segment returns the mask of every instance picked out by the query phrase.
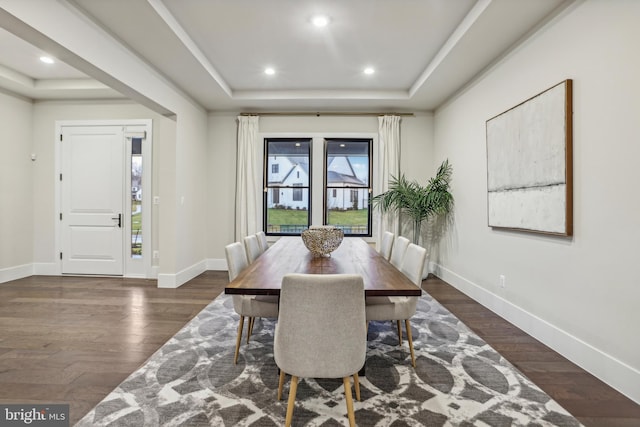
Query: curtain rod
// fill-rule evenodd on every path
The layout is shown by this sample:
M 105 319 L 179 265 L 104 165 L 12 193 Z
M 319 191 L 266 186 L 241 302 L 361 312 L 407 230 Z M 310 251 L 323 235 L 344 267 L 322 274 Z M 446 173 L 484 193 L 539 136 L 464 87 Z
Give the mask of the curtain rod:
M 323 116 L 383 116 L 387 115 L 404 116 L 414 116 L 414 113 L 400 113 L 390 112 L 386 113 L 364 112 L 325 112 L 319 111 L 317 112 L 254 112 L 240 113 L 241 116 L 318 116 L 316 117 Z

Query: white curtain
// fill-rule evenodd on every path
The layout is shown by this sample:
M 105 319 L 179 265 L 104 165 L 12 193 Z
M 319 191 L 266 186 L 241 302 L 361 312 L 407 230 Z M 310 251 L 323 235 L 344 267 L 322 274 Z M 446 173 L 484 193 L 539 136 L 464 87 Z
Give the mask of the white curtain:
M 378 118 L 379 122 L 378 153 L 379 164 L 378 187 L 380 193 L 387 191 L 389 186 L 389 180 L 393 177 L 398 177 L 400 173 L 400 116 L 385 115 Z M 383 231 L 389 231 L 393 233 L 397 236 L 399 233 L 399 220 L 396 214 L 387 214 L 383 215 L 378 212 L 377 243 L 379 247 Z
M 248 235 L 256 233 L 259 229 L 259 205 L 262 193 L 259 180 L 261 168 L 258 159 L 258 146 L 259 116 L 238 116 L 237 153 L 236 172 L 236 198 L 235 209 L 236 213 L 235 234 L 236 241 L 240 241 Z

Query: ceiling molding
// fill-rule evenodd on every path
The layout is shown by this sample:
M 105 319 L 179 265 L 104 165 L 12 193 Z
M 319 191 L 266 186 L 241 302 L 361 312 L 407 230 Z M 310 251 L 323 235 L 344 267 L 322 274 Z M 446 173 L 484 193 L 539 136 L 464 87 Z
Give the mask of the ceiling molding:
M 6 82 L 10 82 L 14 85 L 20 85 L 29 88 L 33 88 L 35 84 L 34 79 L 31 78 L 9 68 L 0 65 L 0 79 Z
M 278 90 L 274 91 L 260 90 L 253 91 L 247 90 L 245 91 L 234 91 L 233 95 L 233 99 L 238 100 L 300 100 L 304 99 L 321 100 L 370 100 L 374 99 L 393 100 L 404 100 L 409 99 L 409 93 L 404 90 L 377 91 L 359 90 Z
M 104 84 L 94 79 L 87 78 L 85 79 L 53 79 L 35 80 L 34 89 L 50 90 L 96 90 L 98 89 L 111 90 L 111 88 Z
M 469 12 L 460 24 L 447 40 L 432 60 L 414 83 L 409 90 L 409 97 L 412 97 L 419 90 L 453 50 L 490 4 L 493 0 L 479 0 Z
M 201 50 L 167 8 L 161 0 L 147 0 L 147 1 L 169 28 L 183 44 L 191 54 L 217 83 L 221 88 L 229 97 L 233 97 L 233 91 Z

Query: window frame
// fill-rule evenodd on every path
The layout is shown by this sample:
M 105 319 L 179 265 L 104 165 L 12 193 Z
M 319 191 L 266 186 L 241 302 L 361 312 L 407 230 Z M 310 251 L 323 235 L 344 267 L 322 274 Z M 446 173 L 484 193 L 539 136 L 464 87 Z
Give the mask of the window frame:
M 299 236 L 301 232 L 292 233 L 274 232 L 269 230 L 268 223 L 268 199 L 270 191 L 284 189 L 300 189 L 304 195 L 304 189 L 306 189 L 308 194 L 307 209 L 307 224 L 302 226 L 303 230 L 307 228 L 311 225 L 312 211 L 312 192 L 313 158 L 313 137 L 307 137 L 292 138 L 288 137 L 265 137 L 263 139 L 263 190 L 263 230 L 267 236 Z M 306 186 L 297 184 L 289 185 L 269 185 L 268 179 L 269 175 L 269 159 L 270 155 L 268 148 L 270 142 L 304 142 L 308 144 L 308 165 L 309 173 Z
M 331 225 L 328 221 L 329 211 L 327 205 L 327 199 L 329 190 L 333 190 L 332 193 L 339 189 L 344 190 L 351 190 L 349 196 L 351 200 L 353 190 L 366 190 L 367 204 L 367 233 L 345 233 L 345 237 L 372 237 L 372 228 L 373 223 L 372 218 L 371 198 L 373 191 L 373 138 L 341 137 L 328 137 L 324 138 L 323 173 L 323 210 L 322 215 L 323 221 L 323 225 Z M 338 142 L 368 142 L 368 180 L 367 187 L 355 186 L 332 186 L 328 185 L 328 175 L 329 143 Z

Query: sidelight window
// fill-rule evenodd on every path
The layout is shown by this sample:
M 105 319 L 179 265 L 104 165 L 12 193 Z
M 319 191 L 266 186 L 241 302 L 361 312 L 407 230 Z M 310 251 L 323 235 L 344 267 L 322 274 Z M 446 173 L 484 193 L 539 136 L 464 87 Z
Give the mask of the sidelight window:
M 142 257 L 142 167 L 142 138 L 132 138 L 131 163 L 131 240 L 131 258 L 137 258 Z

